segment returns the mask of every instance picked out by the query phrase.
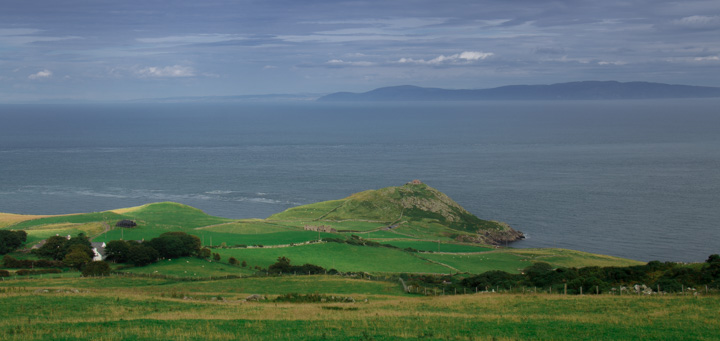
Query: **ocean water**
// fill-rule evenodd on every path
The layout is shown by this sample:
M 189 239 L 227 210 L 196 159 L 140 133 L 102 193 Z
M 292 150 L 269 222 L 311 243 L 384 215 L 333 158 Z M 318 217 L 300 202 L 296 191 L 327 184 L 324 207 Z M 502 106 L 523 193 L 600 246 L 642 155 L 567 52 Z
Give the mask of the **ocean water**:
M 416 178 L 440 190 L 482 219 L 505 221 L 529 237 L 511 247 L 561 247 L 643 260 L 680 261 L 702 261 L 720 249 L 720 99 L 697 100 L 516 102 L 337 104 L 313 103 L 273 104 L 172 104 L 0 105 L 0 212 L 31 214 L 58 214 L 99 211 L 161 201 L 175 201 L 197 207 L 212 215 L 235 218 L 262 218 L 296 205 L 341 198 L 359 191 L 401 185 Z

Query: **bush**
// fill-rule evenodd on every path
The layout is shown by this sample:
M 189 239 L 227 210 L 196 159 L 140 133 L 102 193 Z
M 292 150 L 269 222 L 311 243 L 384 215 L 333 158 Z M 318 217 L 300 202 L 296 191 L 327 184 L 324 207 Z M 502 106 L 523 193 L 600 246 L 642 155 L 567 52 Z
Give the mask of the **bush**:
M 82 271 L 82 275 L 85 277 L 96 276 L 106 276 L 110 274 L 110 267 L 108 263 L 104 261 L 92 261 L 85 266 Z
M 130 256 L 130 246 L 127 241 L 119 240 L 113 240 L 106 243 L 105 252 L 106 257 L 105 258 L 106 260 L 121 263 L 127 262 Z
M 61 268 L 65 266 L 61 261 L 45 260 L 19 260 L 9 255 L 5 255 L 3 258 L 4 267 L 9 268 L 18 268 L 16 269 L 25 268 L 48 268 L 50 267 Z
M 230 257 L 228 260 L 229 264 L 233 265 L 237 265 L 239 263 L 237 259 L 233 257 Z
M 209 248 L 205 247 L 199 250 L 197 258 L 207 259 L 211 257 L 211 251 Z
M 137 226 L 137 225 L 134 221 L 125 219 L 126 220 L 121 220 L 116 223 L 116 227 L 133 228 Z
M 32 270 L 26 269 L 16 270 L 16 275 L 21 276 L 31 275 L 42 274 L 61 273 L 63 272 L 59 269 L 38 269 Z
M 0 277 L 9 277 L 10 275 L 9 271 L 5 270 L 0 270 Z
M 159 257 L 158 251 L 151 247 L 147 245 L 139 243 L 135 243 L 130 245 L 130 255 L 128 259 L 129 262 L 136 266 L 144 266 L 152 263 L 157 261 Z
M 279 257 L 277 262 L 273 264 L 268 267 L 268 272 L 274 274 L 290 274 L 294 273 L 301 274 L 320 274 L 325 272 L 325 269 L 319 266 L 311 264 L 305 264 L 301 266 L 294 266 L 290 264 L 291 262 L 289 258 L 283 257 Z
M 9 253 L 9 252 L 13 251 L 22 245 L 27 239 L 27 233 L 22 230 L 15 231 L 7 230 L 0 230 L 0 255 Z
M 165 258 L 175 258 L 187 256 L 196 255 L 201 251 L 201 242 L 198 237 L 182 232 L 167 232 L 153 239 L 146 243 L 158 252 L 160 257 Z
M 63 263 L 69 267 L 75 268 L 79 270 L 86 264 L 90 262 L 93 259 L 87 255 L 88 254 L 81 250 L 84 246 L 80 245 L 76 248 L 74 247 L 75 251 L 69 253 L 63 258 Z

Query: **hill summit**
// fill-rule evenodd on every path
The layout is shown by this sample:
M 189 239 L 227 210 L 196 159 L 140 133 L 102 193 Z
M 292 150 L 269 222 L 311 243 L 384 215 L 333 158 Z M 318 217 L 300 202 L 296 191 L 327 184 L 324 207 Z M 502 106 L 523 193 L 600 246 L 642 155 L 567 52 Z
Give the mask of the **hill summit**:
M 523 239 L 525 235 L 500 222 L 480 219 L 465 209 L 445 194 L 417 180 L 415 180 L 402 186 L 363 191 L 343 199 L 296 207 L 272 216 L 267 220 L 294 220 L 303 218 L 322 223 L 352 222 L 350 221 L 381 223 L 384 229 L 401 231 L 415 235 L 422 233 L 425 237 L 432 233 L 460 241 L 493 244 L 499 244 Z

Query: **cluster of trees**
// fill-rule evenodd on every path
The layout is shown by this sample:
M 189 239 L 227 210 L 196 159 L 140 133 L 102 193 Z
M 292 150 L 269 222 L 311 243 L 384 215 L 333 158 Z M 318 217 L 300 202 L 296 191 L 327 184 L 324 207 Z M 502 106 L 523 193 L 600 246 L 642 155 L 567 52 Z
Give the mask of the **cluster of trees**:
M 27 238 L 27 234 L 25 231 L 21 230 L 14 231 L 10 230 L 0 230 L 0 255 L 4 255 L 15 250 L 21 246 L 26 242 Z
M 299 266 L 291 265 L 290 259 L 283 257 L 279 257 L 276 263 L 273 264 L 268 267 L 268 274 L 291 274 L 295 273 L 302 274 L 320 274 L 325 273 L 325 269 L 319 266 L 311 264 L 306 264 Z
M 143 266 L 153 263 L 162 258 L 176 258 L 196 255 L 201 256 L 205 253 L 210 253 L 210 249 L 201 249 L 201 242 L 198 237 L 182 232 L 168 232 L 146 242 L 116 240 L 106 243 L 105 253 L 107 260 L 119 263 L 129 263 L 136 266 Z
M 396 246 L 388 244 L 383 244 L 365 239 L 359 236 L 355 235 L 351 235 L 350 239 L 332 238 L 324 238 L 323 240 L 327 242 L 344 243 L 351 245 L 359 246 L 382 247 L 398 249 Z
M 66 265 L 61 261 L 40 259 L 41 260 L 30 260 L 26 259 L 20 260 L 15 258 L 10 255 L 5 255 L 3 258 L 3 266 L 7 268 L 14 268 L 18 269 L 29 268 L 61 268 Z
M 57 236 L 50 237 L 46 241 L 40 248 L 32 251 L 38 256 L 55 260 L 61 260 L 66 266 L 75 268 L 79 270 L 85 265 L 92 261 L 94 254 L 89 240 L 83 233 L 79 233 L 76 237 L 68 238 Z
M 568 294 L 611 292 L 615 287 L 630 286 L 637 284 L 645 285 L 654 290 L 658 288 L 664 292 L 680 292 L 682 288 L 707 286 L 711 288 L 720 289 L 720 255 L 713 254 L 704 263 L 690 266 L 669 262 L 652 261 L 644 265 L 623 267 L 617 267 L 553 268 L 549 263 L 538 262 L 524 269 L 522 274 L 512 274 L 502 271 L 490 271 L 469 277 L 465 276 L 409 276 L 409 285 L 453 288 L 461 290 L 470 288 L 474 293 L 475 287 L 481 290 L 498 288 L 504 290 L 520 287 L 534 287 L 552 290 L 556 292 L 564 292 L 566 285 Z

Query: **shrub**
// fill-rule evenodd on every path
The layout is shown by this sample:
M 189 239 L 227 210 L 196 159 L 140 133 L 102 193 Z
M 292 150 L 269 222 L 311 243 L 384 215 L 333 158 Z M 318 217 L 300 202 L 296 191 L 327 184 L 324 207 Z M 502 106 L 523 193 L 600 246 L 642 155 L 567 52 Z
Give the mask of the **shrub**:
M 31 275 L 42 274 L 58 273 L 62 273 L 63 272 L 59 269 L 38 269 L 32 270 L 26 269 L 16 270 L 16 275 L 21 276 Z
M 198 237 L 182 232 L 167 232 L 153 239 L 146 243 L 158 252 L 159 256 L 165 258 L 175 258 L 187 256 L 196 255 L 201 251 L 201 242 Z
M 65 266 L 61 261 L 45 260 L 19 260 L 9 255 L 5 255 L 3 258 L 4 267 L 9 268 L 45 268 L 52 267 L 61 268 Z
M 147 245 L 139 243 L 135 243 L 130 245 L 130 255 L 128 259 L 129 262 L 136 266 L 142 266 L 150 264 L 157 261 L 159 257 L 158 251 L 151 247 Z
M 137 226 L 137 225 L 134 221 L 125 219 L 126 220 L 121 220 L 116 223 L 116 227 L 133 228 Z
M 22 230 L 15 231 L 7 230 L 0 230 L 0 255 L 9 253 L 9 252 L 13 251 L 22 245 L 27 239 L 27 233 Z
M 81 246 L 74 251 L 69 253 L 64 257 L 63 262 L 65 264 L 69 267 L 75 268 L 79 270 L 86 264 L 90 262 L 93 259 L 86 254 L 86 253 L 81 250 L 83 246 L 77 245 Z
M 205 247 L 201 249 L 200 250 L 198 253 L 198 258 L 206 259 L 211 257 L 211 251 L 209 248 Z
M 82 275 L 85 277 L 96 276 L 105 276 L 109 275 L 111 269 L 108 263 L 104 261 L 92 261 L 85 266 L 82 271 Z
M 9 271 L 5 270 L 0 270 L 0 277 L 9 277 L 10 275 Z
M 105 253 L 107 261 L 112 261 L 120 263 L 124 263 L 127 262 L 130 256 L 130 246 L 127 241 L 119 240 L 114 240 L 107 243 L 106 242 Z

